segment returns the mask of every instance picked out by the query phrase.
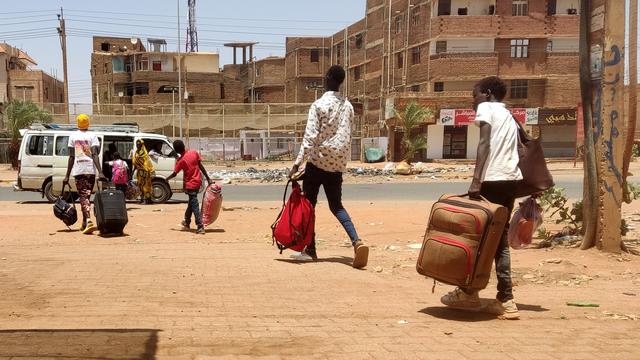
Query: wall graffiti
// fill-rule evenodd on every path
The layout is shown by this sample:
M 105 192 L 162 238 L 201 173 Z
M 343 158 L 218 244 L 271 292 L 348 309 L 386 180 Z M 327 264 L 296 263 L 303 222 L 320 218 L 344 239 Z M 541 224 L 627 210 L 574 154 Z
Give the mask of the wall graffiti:
M 615 161 L 616 150 L 614 146 L 614 141 L 620 137 L 619 124 L 620 119 L 618 110 L 613 105 L 608 114 L 600 115 L 602 110 L 603 94 L 602 86 L 596 86 L 595 100 L 594 109 L 597 116 L 594 116 L 594 120 L 595 130 L 597 137 L 605 135 L 604 128 L 602 121 L 603 115 L 607 117 L 610 122 L 610 128 L 603 140 L 604 149 L 603 154 L 608 169 L 615 177 L 617 184 L 613 185 L 606 181 L 604 183 L 604 187 L 606 191 L 615 195 L 615 189 L 620 189 L 623 183 L 622 174 Z M 611 103 L 615 104 L 617 97 L 621 95 L 616 92 L 616 86 L 621 80 L 621 74 L 619 69 L 612 73 L 607 74 L 606 68 L 619 65 L 622 60 L 622 56 L 621 51 L 618 45 L 612 43 L 609 53 L 611 58 L 604 62 L 605 72 L 605 78 L 602 85 L 606 86 L 610 93 L 611 99 Z M 614 197 L 616 202 L 620 202 L 616 195 Z

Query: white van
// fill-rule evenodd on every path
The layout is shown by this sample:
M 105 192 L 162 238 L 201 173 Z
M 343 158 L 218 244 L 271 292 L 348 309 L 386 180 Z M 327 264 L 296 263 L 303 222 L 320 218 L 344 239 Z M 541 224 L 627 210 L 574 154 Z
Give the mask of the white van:
M 69 125 L 47 124 L 37 124 L 21 131 L 22 139 L 19 156 L 18 179 L 13 188 L 18 191 L 38 191 L 52 203 L 61 192 L 63 179 L 66 174 L 68 161 L 68 143 L 69 135 L 76 130 L 75 126 Z M 88 129 L 96 134 L 100 142 L 100 153 L 99 157 L 105 176 L 110 179 L 111 169 L 107 159 L 109 148 L 114 146 L 132 170 L 131 158 L 135 143 L 139 139 L 143 140 L 148 151 L 153 149 L 160 150 L 163 155 L 156 160 L 152 160 L 155 170 L 152 199 L 154 203 L 163 203 L 169 200 L 174 192 L 183 192 L 182 173 L 167 183 L 166 178 L 173 172 L 177 157 L 168 138 L 162 135 L 145 133 L 140 133 L 137 124 L 123 124 L 119 125 L 93 125 Z M 72 177 L 70 183 L 72 190 L 76 190 Z

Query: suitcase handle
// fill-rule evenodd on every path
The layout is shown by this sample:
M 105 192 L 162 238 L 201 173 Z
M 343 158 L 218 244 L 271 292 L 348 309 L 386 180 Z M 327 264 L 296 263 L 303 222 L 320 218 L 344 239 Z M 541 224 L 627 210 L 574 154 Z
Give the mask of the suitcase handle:
M 454 195 L 450 195 L 442 198 L 447 199 L 454 197 L 467 197 L 472 200 L 476 200 L 481 201 L 488 203 L 491 203 L 488 199 L 481 195 L 480 194 L 478 199 L 472 198 L 471 198 L 469 193 L 464 193 L 466 194 Z
M 71 194 L 71 196 L 70 196 L 72 204 L 74 207 L 75 209 L 75 197 L 72 195 L 70 189 L 71 191 L 70 185 L 67 183 L 63 183 L 63 186 L 61 190 L 61 195 L 60 195 L 64 200 L 65 190 L 65 189 L 68 185 L 69 189 L 69 194 Z

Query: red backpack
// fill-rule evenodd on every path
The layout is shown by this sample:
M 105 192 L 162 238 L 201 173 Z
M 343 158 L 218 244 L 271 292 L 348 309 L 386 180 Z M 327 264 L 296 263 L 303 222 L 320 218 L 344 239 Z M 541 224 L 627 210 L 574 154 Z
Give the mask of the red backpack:
M 296 251 L 301 251 L 312 242 L 315 225 L 315 213 L 314 208 L 311 203 L 303 194 L 299 184 L 293 180 L 289 180 L 286 186 L 283 198 L 283 207 L 276 220 L 271 226 L 274 245 L 275 243 L 282 254 L 285 249 L 290 249 Z M 285 201 L 290 182 L 292 185 L 292 192 L 287 201 Z

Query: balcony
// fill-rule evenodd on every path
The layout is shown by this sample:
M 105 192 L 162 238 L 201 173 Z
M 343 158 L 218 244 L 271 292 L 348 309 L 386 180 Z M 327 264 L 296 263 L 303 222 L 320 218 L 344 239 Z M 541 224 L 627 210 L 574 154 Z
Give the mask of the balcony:
M 554 36 L 577 36 L 579 33 L 579 29 L 580 17 L 575 15 L 559 15 L 557 16 L 552 16 L 548 17 L 548 31 L 549 35 Z
M 494 75 L 498 73 L 498 54 L 495 52 L 487 53 L 449 53 L 432 55 L 430 59 L 430 80 L 456 80 L 477 79 L 488 76 Z
M 501 21 L 501 17 L 495 16 L 439 16 L 434 19 L 433 28 L 432 26 L 433 37 L 460 37 L 469 36 L 469 33 L 478 34 L 484 37 L 497 37 L 499 30 Z

